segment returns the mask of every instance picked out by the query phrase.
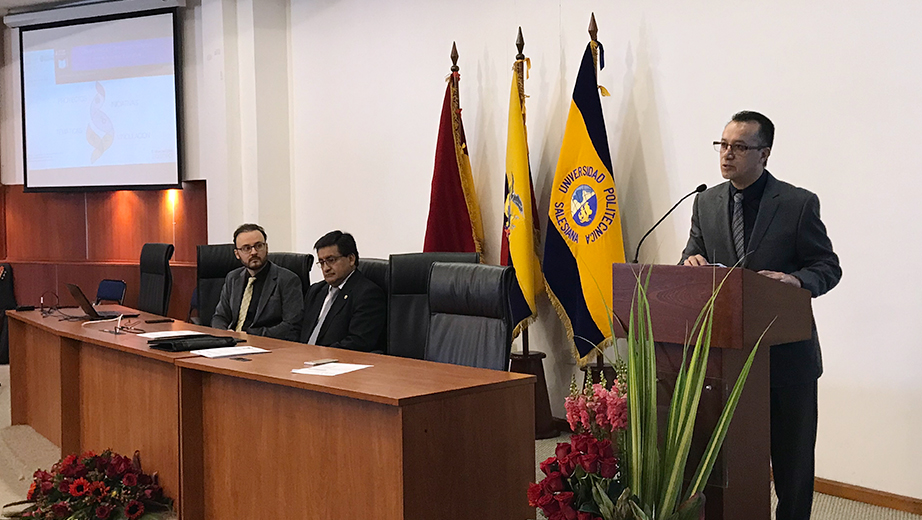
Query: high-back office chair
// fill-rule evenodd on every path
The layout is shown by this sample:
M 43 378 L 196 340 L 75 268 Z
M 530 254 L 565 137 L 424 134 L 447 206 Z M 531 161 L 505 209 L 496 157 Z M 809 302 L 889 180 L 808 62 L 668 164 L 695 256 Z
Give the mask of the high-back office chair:
M 215 245 L 197 245 L 197 286 L 196 291 L 199 321 L 202 325 L 210 326 L 227 274 L 242 265 L 234 254 L 234 244 L 217 244 Z
M 165 316 L 168 312 L 172 286 L 172 276 L 169 261 L 174 252 L 173 244 L 157 243 L 147 243 L 142 247 L 140 261 L 140 279 L 138 309 L 147 312 Z
M 364 276 L 376 284 L 384 291 L 386 306 L 388 302 L 388 286 L 387 282 L 389 261 L 382 259 L 361 257 L 358 268 Z M 388 325 L 386 321 L 382 334 L 382 338 L 380 343 L 383 343 L 384 353 L 388 351 L 387 343 L 388 337 Z
M 121 305 L 123 304 L 127 288 L 126 282 L 122 280 L 105 279 L 100 282 L 97 290 L 96 299 L 94 304 L 97 305 L 105 301 L 115 302 Z
M 0 349 L 0 364 L 9 364 L 9 342 L 8 319 L 4 311 L 14 309 L 17 307 L 14 289 L 13 274 L 12 266 L 8 263 L 0 264 L 0 317 Z
M 388 260 L 373 258 L 367 258 L 361 257 L 358 267 L 365 277 L 372 281 L 382 289 L 387 295 L 388 289 L 387 280 L 389 263 Z
M 428 285 L 430 265 L 434 262 L 448 262 L 475 263 L 479 262 L 479 253 L 411 253 L 390 255 L 387 279 L 388 288 L 387 353 L 398 356 L 422 359 L 424 355 L 430 312 L 428 298 Z
M 513 324 L 510 300 L 510 292 L 514 276 L 514 268 L 474 264 L 453 264 L 437 262 L 432 264 L 429 282 L 429 303 L 431 314 L 425 356 L 426 360 L 504 371 L 508 369 L 512 339 Z
M 304 295 L 310 286 L 310 272 L 313 265 L 314 258 L 312 254 L 295 253 L 285 252 L 270 252 L 268 255 L 268 260 L 277 265 L 292 271 L 300 278 Z

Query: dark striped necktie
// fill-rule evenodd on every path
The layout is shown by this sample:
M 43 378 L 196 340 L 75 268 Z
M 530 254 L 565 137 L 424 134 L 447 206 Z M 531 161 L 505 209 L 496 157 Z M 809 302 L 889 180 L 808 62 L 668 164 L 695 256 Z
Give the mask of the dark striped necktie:
M 734 200 L 732 220 L 732 228 L 734 244 L 738 260 L 743 260 L 745 253 L 745 245 L 744 224 L 742 203 L 743 199 L 743 193 L 737 192 L 734 196 Z

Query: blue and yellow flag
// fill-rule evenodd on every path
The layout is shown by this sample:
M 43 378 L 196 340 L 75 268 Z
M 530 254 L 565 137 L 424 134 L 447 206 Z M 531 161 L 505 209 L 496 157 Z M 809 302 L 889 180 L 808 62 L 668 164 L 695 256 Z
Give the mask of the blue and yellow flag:
M 501 263 L 515 266 L 516 282 L 512 288 L 511 301 L 513 318 L 515 325 L 514 338 L 537 317 L 537 297 L 544 289 L 544 281 L 536 248 L 538 241 L 538 216 L 530 170 L 525 119 L 524 72 L 526 60 L 516 60 L 514 65 L 509 110 L 506 161 L 506 178 Z
M 602 112 L 596 73 L 596 52 L 601 57 L 602 45 L 593 41 L 587 46 L 581 62 L 573 94 L 550 199 L 549 222 L 545 244 L 544 270 L 549 296 L 567 330 L 574 356 L 583 364 L 588 361 L 596 346 L 602 346 L 611 335 L 609 316 L 612 294 L 612 263 L 625 261 L 624 250 L 617 195 L 612 174 L 612 164 Z

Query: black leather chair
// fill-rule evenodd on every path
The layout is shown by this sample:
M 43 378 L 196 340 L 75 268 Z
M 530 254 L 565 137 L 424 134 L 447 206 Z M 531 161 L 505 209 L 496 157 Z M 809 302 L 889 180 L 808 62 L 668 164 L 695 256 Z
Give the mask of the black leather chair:
M 387 279 L 388 290 L 387 353 L 403 357 L 423 359 L 429 322 L 428 282 L 430 268 L 433 262 L 478 263 L 479 253 L 410 253 L 390 255 Z
M 387 281 L 389 260 L 374 258 L 363 258 L 360 259 L 358 268 L 363 274 L 367 278 L 376 283 L 387 295 L 388 289 Z
M 310 286 L 310 273 L 314 260 L 313 254 L 294 253 L 286 252 L 270 252 L 268 255 L 268 260 L 297 274 L 301 282 L 304 295 Z
M 202 325 L 210 326 L 227 274 L 242 265 L 234 254 L 234 244 L 217 244 L 215 245 L 198 245 L 197 250 L 197 285 L 196 292 L 198 307 L 198 319 Z
M 453 264 L 437 262 L 432 264 L 429 281 L 429 304 L 431 313 L 425 356 L 425 360 L 506 371 L 509 365 L 513 328 L 510 292 L 514 276 L 514 268 L 474 264 Z
M 120 306 L 123 304 L 127 288 L 127 283 L 123 280 L 104 279 L 100 282 L 97 290 L 95 304 L 97 305 L 105 301 L 117 302 Z
M 387 296 L 389 291 L 387 282 L 388 274 L 389 261 L 377 258 L 369 258 L 361 257 L 358 268 L 364 276 L 379 286 L 384 291 L 386 298 L 385 302 L 389 302 Z M 388 328 L 386 320 L 381 342 L 385 352 L 387 352 Z M 381 351 L 374 351 L 378 353 Z
M 13 272 L 11 265 L 7 262 L 0 265 L 0 315 L 3 315 L 0 319 L 0 364 L 9 364 L 9 342 L 8 319 L 5 312 L 7 310 L 15 309 L 17 306 L 14 289 Z
M 172 276 L 169 262 L 174 252 L 173 244 L 157 243 L 147 243 L 142 247 L 140 259 L 140 279 L 138 309 L 150 313 L 165 316 L 168 312 L 172 286 Z

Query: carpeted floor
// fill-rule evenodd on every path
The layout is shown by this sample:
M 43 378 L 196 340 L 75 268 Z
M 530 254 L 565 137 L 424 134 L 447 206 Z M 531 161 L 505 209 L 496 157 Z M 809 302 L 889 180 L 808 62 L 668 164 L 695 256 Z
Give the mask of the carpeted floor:
M 23 499 L 30 485 L 32 473 L 39 468 L 48 468 L 60 458 L 59 448 L 27 426 L 11 426 L 10 417 L 9 366 L 0 364 L 0 505 Z M 922 520 L 921 516 L 864 504 L 816 493 L 812 520 Z M 567 436 L 536 442 L 536 478 L 540 480 L 542 476 L 537 464 L 553 455 L 557 442 L 566 442 Z M 545 518 L 538 512 L 538 519 Z

